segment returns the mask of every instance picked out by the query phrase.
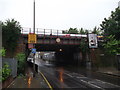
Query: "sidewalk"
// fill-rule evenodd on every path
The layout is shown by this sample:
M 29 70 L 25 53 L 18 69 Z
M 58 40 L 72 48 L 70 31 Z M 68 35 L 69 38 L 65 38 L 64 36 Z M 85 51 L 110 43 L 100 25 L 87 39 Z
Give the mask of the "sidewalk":
M 33 70 L 29 67 L 27 68 L 25 74 L 26 72 L 26 75 L 21 77 L 17 77 L 7 88 L 49 88 L 47 84 L 43 78 L 40 73 L 36 73 L 34 78 L 33 75 Z
M 120 77 L 120 70 L 119 72 L 116 68 L 112 68 L 108 67 L 110 68 L 98 68 L 100 69 L 96 72 L 98 72 L 110 75 L 116 76 Z

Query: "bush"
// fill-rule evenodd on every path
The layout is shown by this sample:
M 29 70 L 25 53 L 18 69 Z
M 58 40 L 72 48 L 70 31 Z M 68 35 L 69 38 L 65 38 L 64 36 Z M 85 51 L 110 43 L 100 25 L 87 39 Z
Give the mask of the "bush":
M 26 57 L 24 53 L 19 53 L 16 55 L 16 59 L 18 60 L 18 74 L 24 73 L 23 72 L 25 68 L 25 59 Z
M 9 65 L 6 63 L 5 62 L 2 68 L 2 81 L 6 80 L 10 75 L 11 73 L 11 69 L 9 69 Z
M 6 50 L 5 48 L 4 50 L 4 46 L 0 51 L 0 56 L 5 56 Z

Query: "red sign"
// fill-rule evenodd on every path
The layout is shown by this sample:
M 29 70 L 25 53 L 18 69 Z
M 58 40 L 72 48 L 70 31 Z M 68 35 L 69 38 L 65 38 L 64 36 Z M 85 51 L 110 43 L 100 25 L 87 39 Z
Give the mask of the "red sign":
M 29 43 L 28 46 L 28 48 L 33 48 L 33 44 Z

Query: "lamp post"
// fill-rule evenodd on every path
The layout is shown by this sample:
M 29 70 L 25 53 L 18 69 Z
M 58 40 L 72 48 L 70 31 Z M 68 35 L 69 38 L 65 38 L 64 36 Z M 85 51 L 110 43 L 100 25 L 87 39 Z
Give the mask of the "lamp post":
M 33 7 L 33 32 L 35 35 L 35 0 L 34 0 Z
M 33 5 L 33 32 L 35 35 L 35 0 L 34 0 Z M 33 77 L 35 77 L 35 54 L 34 52 L 33 59 L 33 71 L 34 69 Z M 33 48 L 35 48 L 35 44 L 33 44 Z

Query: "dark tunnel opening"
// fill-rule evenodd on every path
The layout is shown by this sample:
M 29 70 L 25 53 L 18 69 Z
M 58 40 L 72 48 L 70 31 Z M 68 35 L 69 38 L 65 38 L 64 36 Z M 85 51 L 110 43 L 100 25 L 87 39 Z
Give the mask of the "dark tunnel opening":
M 80 60 L 79 56 L 80 55 L 75 53 L 80 53 L 79 46 L 77 45 L 78 46 L 73 45 L 75 46 L 71 45 L 46 45 L 36 44 L 35 47 L 38 52 L 46 52 L 44 53 L 49 52 L 55 52 L 55 56 L 54 54 L 55 58 L 55 63 L 54 64 L 58 66 L 62 66 L 73 65 L 77 65 L 78 64 L 78 60 Z M 28 53 L 30 53 L 31 50 L 27 48 Z

